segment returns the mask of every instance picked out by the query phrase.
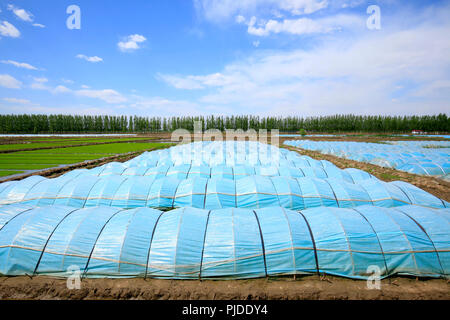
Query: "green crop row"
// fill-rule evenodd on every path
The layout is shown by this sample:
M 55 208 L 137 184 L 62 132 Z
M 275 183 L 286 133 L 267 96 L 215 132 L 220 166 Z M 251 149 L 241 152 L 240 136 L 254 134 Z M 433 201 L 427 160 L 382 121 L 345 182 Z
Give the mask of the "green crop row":
M 135 152 L 167 147 L 171 144 L 159 143 L 139 143 L 116 143 L 76 147 L 27 151 L 17 152 L 5 154 L 0 154 L 0 170 L 38 170 L 63 165 L 78 163 L 87 160 L 93 160 L 117 154 L 122 154 L 131 152 Z M 4 176 L 16 173 L 12 171 L 5 171 Z
M 18 171 L 4 170 L 0 170 L 0 177 L 3 177 L 12 175 L 22 173 L 25 171 Z
M 8 151 L 39 148 L 63 147 L 67 146 L 84 144 L 93 143 L 102 143 L 133 142 L 137 141 L 138 142 L 142 140 L 148 140 L 148 138 L 134 138 L 132 139 L 93 139 L 71 140 L 66 140 L 66 141 L 58 139 L 59 140 L 53 140 L 46 142 L 40 142 L 26 141 L 25 143 L 5 144 L 0 144 L 0 151 Z

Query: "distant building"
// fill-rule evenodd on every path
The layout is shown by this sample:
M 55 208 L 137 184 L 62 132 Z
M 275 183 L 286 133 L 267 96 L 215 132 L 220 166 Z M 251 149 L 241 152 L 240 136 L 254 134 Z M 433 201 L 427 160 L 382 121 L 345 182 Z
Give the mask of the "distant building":
M 414 135 L 418 135 L 425 134 L 425 132 L 421 130 L 413 130 L 412 133 Z

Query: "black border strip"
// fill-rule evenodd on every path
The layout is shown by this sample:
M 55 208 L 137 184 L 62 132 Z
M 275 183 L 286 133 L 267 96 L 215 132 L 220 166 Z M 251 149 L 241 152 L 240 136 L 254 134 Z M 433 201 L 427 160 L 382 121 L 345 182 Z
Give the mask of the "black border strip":
M 266 256 L 265 249 L 264 240 L 261 227 L 260 224 L 259 219 L 255 210 L 252 210 L 257 221 L 257 222 L 259 229 L 261 241 L 262 249 L 263 256 L 264 260 L 265 276 L 268 277 L 267 267 Z

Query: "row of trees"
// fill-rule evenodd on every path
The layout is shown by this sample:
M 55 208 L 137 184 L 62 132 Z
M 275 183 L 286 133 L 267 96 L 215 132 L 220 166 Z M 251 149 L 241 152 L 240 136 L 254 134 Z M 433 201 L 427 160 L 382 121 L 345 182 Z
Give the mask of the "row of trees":
M 341 115 L 314 117 L 275 117 L 243 116 L 176 117 L 169 117 L 110 116 L 70 115 L 25 115 L 0 115 L 0 133 L 7 134 L 24 133 L 128 133 L 167 132 L 182 128 L 183 129 L 194 130 L 194 121 L 202 121 L 204 129 L 241 129 L 245 130 L 252 129 L 278 129 L 283 132 L 296 132 L 303 129 L 309 132 L 409 132 L 413 130 L 421 130 L 429 132 L 450 132 L 450 118 L 445 114 L 426 116 L 373 116 Z

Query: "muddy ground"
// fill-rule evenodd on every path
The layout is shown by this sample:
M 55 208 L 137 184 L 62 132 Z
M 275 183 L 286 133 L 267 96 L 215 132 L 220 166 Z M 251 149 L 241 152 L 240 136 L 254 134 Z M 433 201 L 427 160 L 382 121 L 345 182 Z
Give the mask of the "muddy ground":
M 101 299 L 176 300 L 302 300 L 349 300 L 373 299 L 404 300 L 450 300 L 450 285 L 448 281 L 440 279 L 419 280 L 403 277 L 398 277 L 382 280 L 380 290 L 368 290 L 366 281 L 346 279 L 328 276 L 324 281 L 315 275 L 302 277 L 269 279 L 208 281 L 186 280 L 130 279 L 84 279 L 79 290 L 67 290 L 67 280 L 44 277 L 20 277 L 0 278 L 0 299 L 38 299 L 53 300 L 58 299 L 95 300 Z
M 346 141 L 363 142 L 378 143 L 384 141 L 447 141 L 449 140 L 441 137 L 412 136 L 395 136 L 391 135 L 371 134 L 347 134 L 349 135 L 333 136 L 317 136 L 311 135 L 303 137 L 286 137 L 280 136 L 280 140 L 292 140 L 305 139 L 315 141 Z

